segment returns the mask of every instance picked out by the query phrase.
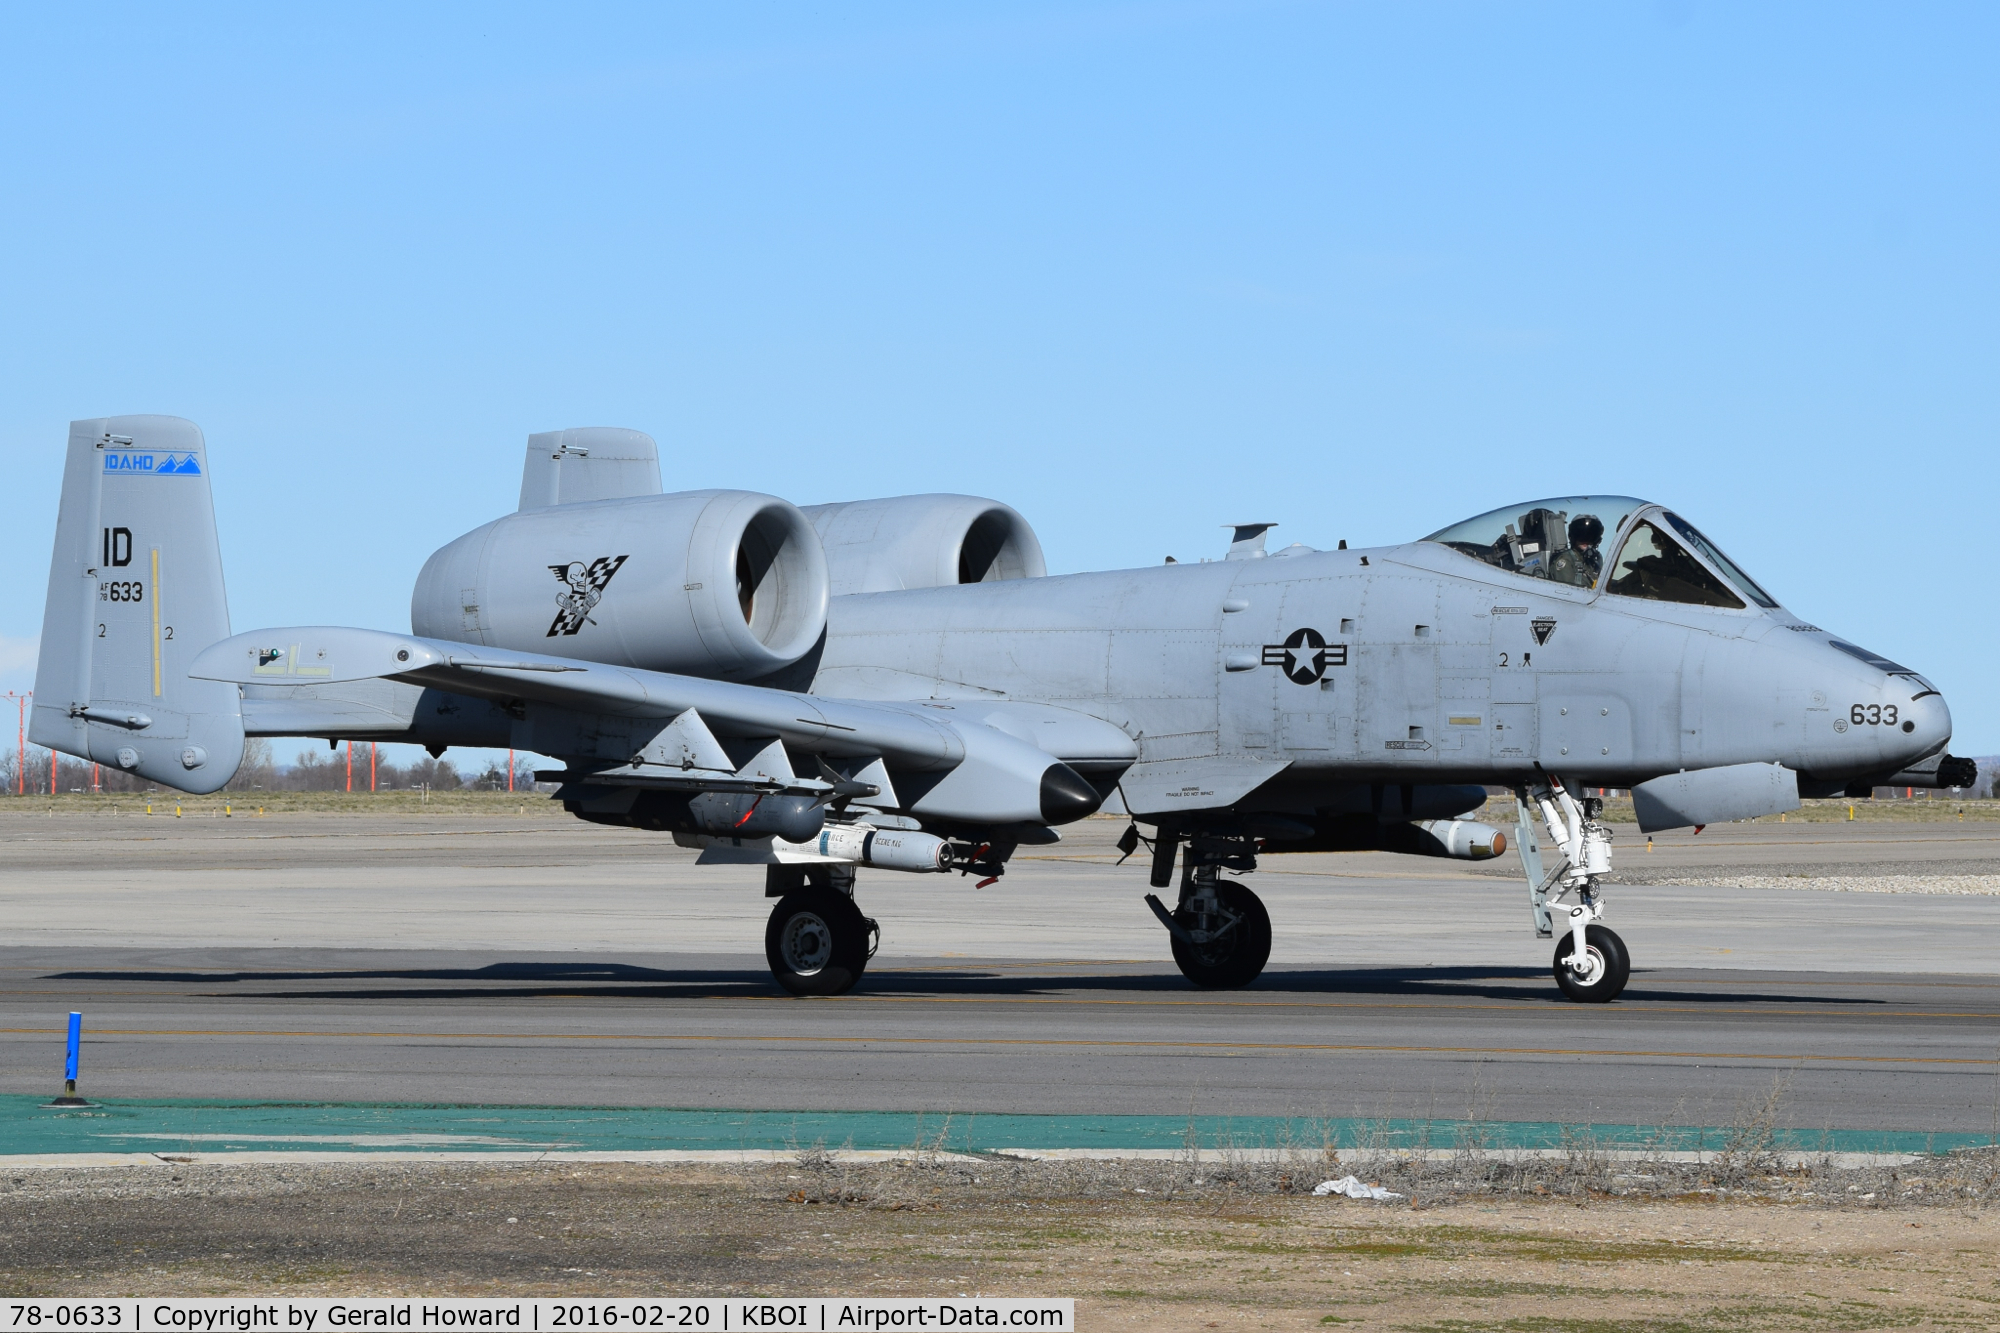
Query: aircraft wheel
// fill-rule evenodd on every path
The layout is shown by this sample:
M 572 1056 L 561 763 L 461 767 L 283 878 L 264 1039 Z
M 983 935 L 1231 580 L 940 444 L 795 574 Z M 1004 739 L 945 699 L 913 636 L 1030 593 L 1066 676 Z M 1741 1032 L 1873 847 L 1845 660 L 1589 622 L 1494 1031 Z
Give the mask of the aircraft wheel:
M 1574 940 L 1566 931 L 1557 943 L 1553 966 L 1555 978 L 1563 993 L 1572 1001 L 1588 1003 L 1604 1003 L 1616 998 L 1626 986 L 1630 970 L 1629 954 L 1621 938 L 1608 928 L 1593 924 L 1585 927 L 1586 947 L 1591 959 L 1591 968 L 1580 974 L 1569 966 Z
M 1238 883 L 1218 882 L 1215 892 L 1221 906 L 1241 919 L 1219 938 L 1195 945 L 1174 937 L 1171 944 L 1174 959 L 1186 978 L 1199 988 L 1228 989 L 1245 987 L 1259 976 L 1268 959 L 1272 943 L 1272 930 L 1269 915 L 1258 896 Z M 1185 906 L 1175 911 L 1175 920 L 1191 930 L 1201 924 L 1195 913 Z
M 841 995 L 856 986 L 873 952 L 878 930 L 875 922 L 864 916 L 849 896 L 834 889 L 809 886 L 783 895 L 770 915 L 766 933 L 767 960 L 776 981 L 791 994 L 805 996 Z

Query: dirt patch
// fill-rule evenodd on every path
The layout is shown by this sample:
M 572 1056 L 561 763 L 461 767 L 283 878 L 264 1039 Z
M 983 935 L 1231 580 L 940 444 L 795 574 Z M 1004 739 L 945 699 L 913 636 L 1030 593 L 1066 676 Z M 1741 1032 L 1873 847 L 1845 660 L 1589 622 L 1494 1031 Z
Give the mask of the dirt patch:
M 0 1288 L 9 1294 L 781 1294 L 1073 1295 L 1083 1326 L 1347 1328 L 1412 1330 L 1787 1329 L 2000 1325 L 2000 1223 L 1980 1199 L 1942 1200 L 1937 1190 L 1769 1190 L 1735 1199 L 1696 1192 L 1615 1194 L 1579 1185 L 1568 1193 L 1416 1186 L 1414 1199 L 1394 1204 L 1311 1197 L 1309 1180 L 1228 1179 L 1228 1163 L 971 1162 L 941 1158 L 862 1166 L 807 1152 L 798 1163 L 745 1169 L 611 1164 L 274 1166 L 216 1164 L 0 1174 Z

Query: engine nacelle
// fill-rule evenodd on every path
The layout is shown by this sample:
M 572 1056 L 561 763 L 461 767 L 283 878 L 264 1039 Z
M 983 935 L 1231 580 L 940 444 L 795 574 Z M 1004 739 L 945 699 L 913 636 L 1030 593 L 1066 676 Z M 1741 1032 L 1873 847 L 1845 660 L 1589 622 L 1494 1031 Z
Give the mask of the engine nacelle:
M 466 534 L 431 555 L 417 581 L 410 615 L 416 635 L 691 675 L 753 680 L 788 666 L 813 649 L 825 627 L 829 589 L 827 564 L 806 514 L 781 498 L 741 491 L 699 491 L 561 505 L 513 513 Z
M 935 493 L 811 506 L 804 510 L 820 537 L 828 563 L 833 596 L 1044 576 L 1047 571 L 1039 540 L 1020 513 L 1000 502 L 968 496 Z

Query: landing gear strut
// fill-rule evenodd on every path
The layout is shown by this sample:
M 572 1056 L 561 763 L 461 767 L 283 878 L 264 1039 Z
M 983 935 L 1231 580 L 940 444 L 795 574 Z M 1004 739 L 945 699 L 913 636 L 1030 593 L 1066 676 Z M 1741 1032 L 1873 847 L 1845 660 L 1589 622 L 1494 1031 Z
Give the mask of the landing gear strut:
M 1256 862 L 1250 845 L 1235 839 L 1197 837 L 1189 841 L 1177 908 L 1170 913 L 1156 895 L 1148 894 L 1145 900 L 1171 934 L 1171 948 L 1176 964 L 1190 982 L 1205 989 L 1234 989 L 1249 985 L 1262 972 L 1271 951 L 1272 931 L 1268 913 L 1257 895 L 1238 881 L 1220 879 L 1219 865 L 1251 870 Z M 1171 872 L 1177 833 L 1162 827 L 1154 861 L 1156 886 Z
M 1549 775 L 1534 788 L 1518 788 L 1520 837 L 1517 844 L 1530 884 L 1531 906 L 1538 935 L 1546 939 L 1555 933 L 1556 916 L 1566 918 L 1554 955 L 1553 972 L 1559 988 L 1574 1002 L 1601 1003 L 1615 999 L 1628 984 L 1630 956 L 1619 935 L 1599 923 L 1605 913 L 1600 880 L 1611 870 L 1611 830 L 1598 819 L 1603 803 L 1595 797 L 1575 798 L 1555 775 Z M 1527 814 L 1532 801 L 1562 859 L 1555 869 L 1543 875 L 1540 854 Z
M 843 994 L 856 986 L 875 950 L 879 934 L 877 923 L 863 915 L 852 899 L 853 873 L 844 867 L 827 868 L 847 871 L 844 875 L 821 873 L 810 876 L 787 867 L 771 867 L 767 877 L 767 894 L 781 894 L 768 920 L 765 940 L 767 960 L 777 984 L 796 996 L 827 996 Z

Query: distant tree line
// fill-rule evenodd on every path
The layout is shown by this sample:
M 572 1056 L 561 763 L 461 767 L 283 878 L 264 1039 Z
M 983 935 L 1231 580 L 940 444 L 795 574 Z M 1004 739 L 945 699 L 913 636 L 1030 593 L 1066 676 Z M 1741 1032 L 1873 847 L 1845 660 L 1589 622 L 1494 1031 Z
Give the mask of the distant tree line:
M 290 768 L 278 768 L 271 743 L 267 738 L 246 739 L 242 763 L 224 790 L 229 792 L 264 791 L 345 791 L 350 789 L 350 759 L 346 744 L 328 751 L 315 748 L 298 751 Z M 157 784 L 117 768 L 30 747 L 24 765 L 18 752 L 0 757 L 0 794 L 15 795 L 24 784 L 28 795 L 50 792 L 50 763 L 55 761 L 55 789 L 60 792 L 141 793 L 158 790 Z M 508 776 L 504 761 L 489 763 L 482 773 L 463 774 L 452 760 L 426 756 L 400 766 L 378 751 L 374 755 L 373 790 L 507 790 Z M 359 793 L 371 790 L 371 746 L 359 741 L 352 746 L 351 789 Z M 513 783 L 514 791 L 534 791 L 534 760 L 517 755 Z
M 397 765 L 364 742 L 354 744 L 350 753 L 346 744 L 325 751 L 315 748 L 298 751 L 289 769 L 276 768 L 269 740 L 254 738 L 246 742 L 244 761 L 225 790 L 370 791 L 425 789 L 443 791 L 482 785 L 476 780 L 468 783 L 451 760 L 427 755 L 407 765 Z M 494 766 L 497 787 L 506 787 L 504 767 Z

